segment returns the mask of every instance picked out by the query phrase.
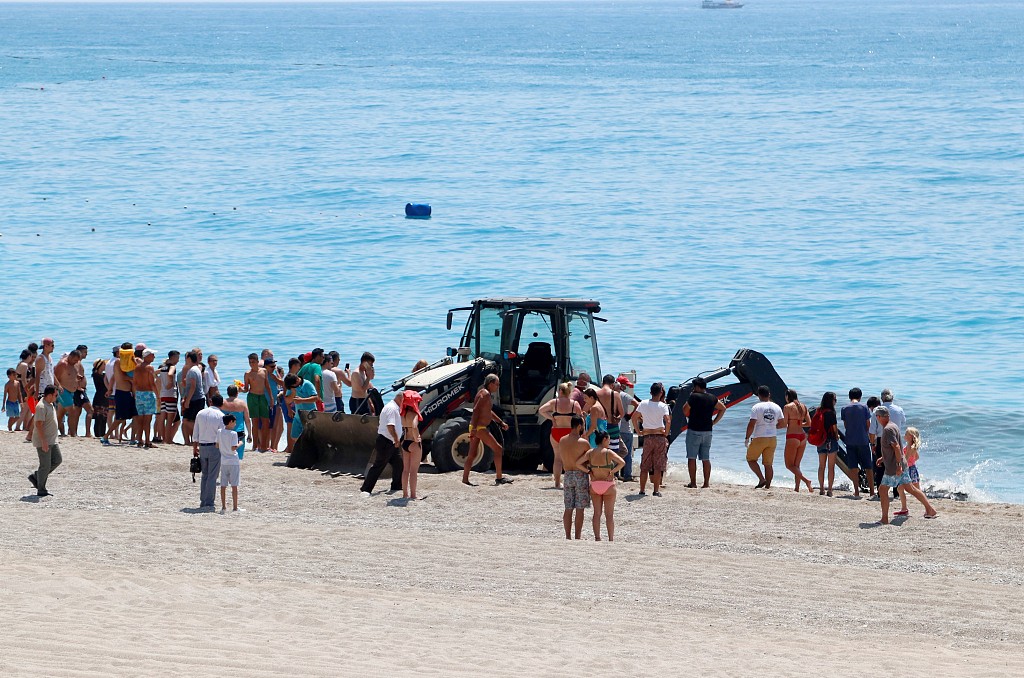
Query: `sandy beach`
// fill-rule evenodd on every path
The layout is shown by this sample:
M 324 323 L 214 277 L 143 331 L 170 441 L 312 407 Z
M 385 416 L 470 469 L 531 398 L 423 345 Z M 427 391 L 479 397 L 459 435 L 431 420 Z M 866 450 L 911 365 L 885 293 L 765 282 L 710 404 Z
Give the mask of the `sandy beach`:
M 594 543 L 587 523 L 584 542 L 565 543 L 561 526 L 562 497 L 544 476 L 518 476 L 513 486 L 466 488 L 452 475 L 420 474 L 422 501 L 408 503 L 382 493 L 362 499 L 355 479 L 284 468 L 284 454 L 247 455 L 242 466 L 241 504 L 245 513 L 195 514 L 199 491 L 187 471 L 188 451 L 176 445 L 151 451 L 102 447 L 90 440 L 61 440 L 65 462 L 48 484 L 55 496 L 37 502 L 24 477 L 34 468 L 35 452 L 18 434 L 1 433 L 0 446 L 7 471 L 0 482 L 2 629 L 0 672 L 3 676 L 238 675 L 615 675 L 619 674 L 816 675 L 835 669 L 920 675 L 1004 676 L 1024 673 L 1024 506 L 937 501 L 940 519 L 926 522 L 915 504 L 909 521 L 877 528 L 877 503 L 722 485 L 697 492 L 673 476 L 663 498 L 635 498 L 636 484 L 619 487 L 617 542 Z

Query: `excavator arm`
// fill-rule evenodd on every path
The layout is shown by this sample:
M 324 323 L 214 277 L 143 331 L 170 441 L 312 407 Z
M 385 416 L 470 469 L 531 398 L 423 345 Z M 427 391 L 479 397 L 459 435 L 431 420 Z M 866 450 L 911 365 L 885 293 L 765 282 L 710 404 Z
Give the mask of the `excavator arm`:
M 785 393 L 787 386 L 768 359 L 762 354 L 750 349 L 739 349 L 728 366 L 697 375 L 704 378 L 708 383 L 708 392 L 714 395 L 730 408 L 751 397 L 759 386 L 764 385 L 768 386 L 771 392 L 771 399 L 781 407 L 785 405 Z M 668 388 L 667 399 L 672 405 L 671 427 L 669 437 L 670 444 L 687 428 L 688 422 L 683 413 L 683 409 L 693 389 L 693 377 L 679 385 Z M 736 380 L 723 384 L 714 383 L 732 376 Z

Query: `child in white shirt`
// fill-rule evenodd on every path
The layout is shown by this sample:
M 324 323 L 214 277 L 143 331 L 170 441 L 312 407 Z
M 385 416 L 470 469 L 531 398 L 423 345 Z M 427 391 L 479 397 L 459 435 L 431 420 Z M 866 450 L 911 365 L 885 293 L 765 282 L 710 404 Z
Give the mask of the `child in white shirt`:
M 221 477 L 220 481 L 221 489 L 222 513 L 226 512 L 226 489 L 229 485 L 232 491 L 233 511 L 238 511 L 238 488 L 240 477 L 240 460 L 237 452 L 239 443 L 237 433 L 234 429 L 236 422 L 236 416 L 230 413 L 223 416 L 224 427 L 219 433 L 217 439 L 218 446 L 221 456 Z

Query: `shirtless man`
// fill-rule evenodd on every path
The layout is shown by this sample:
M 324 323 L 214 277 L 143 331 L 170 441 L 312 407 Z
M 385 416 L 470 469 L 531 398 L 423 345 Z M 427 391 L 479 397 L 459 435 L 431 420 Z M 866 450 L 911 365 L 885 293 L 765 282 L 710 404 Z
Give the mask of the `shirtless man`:
M 254 421 L 250 424 L 250 434 L 254 440 L 254 449 L 257 453 L 269 450 L 272 444 L 270 439 L 271 427 L 270 411 L 271 407 L 270 398 L 271 389 L 267 370 L 262 366 L 256 352 L 248 355 L 250 370 L 244 374 L 243 392 L 247 393 L 246 402 L 249 417 Z
M 620 442 L 621 435 L 619 426 L 622 415 L 621 399 L 614 389 L 615 379 L 614 375 L 608 374 L 603 377 L 602 386 L 598 391 L 598 400 L 601 404 L 607 419 L 606 428 L 609 435 L 609 448 L 614 454 L 619 454 Z
M 496 471 L 495 485 L 509 484 L 514 482 L 502 477 L 502 448 L 487 428 L 491 422 L 499 424 L 503 430 L 508 430 L 508 425 L 502 421 L 498 415 L 493 412 L 493 404 L 492 395 L 499 390 L 500 382 L 498 375 L 494 374 L 489 374 L 485 377 L 483 385 L 475 397 L 473 411 L 469 429 L 470 434 L 469 453 L 465 461 L 462 482 L 467 485 L 476 486 L 469 481 L 469 474 L 477 455 L 478 444 L 482 442 L 488 446 L 494 453 L 494 463 Z
M 80 355 L 80 360 L 76 367 L 78 378 L 77 386 L 73 394 L 73 406 L 68 419 L 69 427 L 73 435 L 77 432 L 79 420 L 83 409 L 86 413 L 85 438 L 92 438 L 92 431 L 89 423 L 93 418 L 93 408 L 87 394 L 88 381 L 85 368 L 88 355 L 88 346 L 80 345 L 75 349 Z
M 155 359 L 155 353 L 149 349 L 144 349 L 142 353 L 142 363 L 135 368 L 133 378 L 133 385 L 135 390 L 136 422 L 136 432 L 139 444 L 148 450 L 153 447 L 150 436 L 152 420 L 158 411 L 158 395 L 156 379 L 156 372 L 152 365 Z
M 375 375 L 374 366 L 375 358 L 372 353 L 364 352 L 361 357 L 360 363 L 356 372 L 351 373 L 350 380 L 351 393 L 349 403 L 350 413 L 358 414 L 372 413 L 372 404 L 368 398 L 368 392 L 373 386 L 371 381 Z
M 333 364 L 332 371 L 338 379 L 337 390 L 336 411 L 344 413 L 344 400 L 342 384 L 351 387 L 351 372 L 347 364 L 343 369 L 340 365 L 340 354 L 336 351 L 332 351 L 328 354 Z
M 581 539 L 586 510 L 590 505 L 590 485 L 588 473 L 579 465 L 588 455 L 590 448 L 589 440 L 583 436 L 585 422 L 583 418 L 577 415 L 572 417 L 570 424 L 571 431 L 557 443 L 556 453 L 560 458 L 564 472 L 563 479 L 563 494 L 564 500 L 563 523 L 566 540 L 572 539 L 572 528 L 575 524 L 575 540 Z M 575 520 L 572 518 L 575 510 Z
M 129 420 L 133 419 L 136 415 L 134 396 L 134 388 L 132 376 L 123 370 L 119 360 L 114 363 L 113 375 L 115 392 L 114 396 L 115 412 L 114 416 L 113 429 L 109 437 L 112 438 L 117 437 L 118 443 L 122 443 L 124 434 Z M 122 349 L 133 349 L 130 342 L 122 343 Z
M 69 434 L 73 437 L 77 435 L 77 429 L 70 429 L 70 414 L 74 406 L 73 395 L 78 385 L 77 365 L 81 362 L 81 355 L 75 349 L 59 361 L 54 369 L 54 377 L 58 386 L 57 413 L 58 430 L 61 436 L 65 436 L 64 417 L 68 414 L 69 422 Z
M 799 401 L 796 391 L 792 389 L 787 389 L 786 394 L 787 403 L 783 408 L 784 420 L 786 424 L 785 459 L 786 468 L 794 474 L 795 482 L 794 492 L 799 492 L 801 481 L 806 483 L 808 492 L 813 490 L 811 480 L 804 476 L 801 471 L 800 464 L 807 445 L 807 436 L 803 427 L 809 427 L 811 423 L 808 408 Z

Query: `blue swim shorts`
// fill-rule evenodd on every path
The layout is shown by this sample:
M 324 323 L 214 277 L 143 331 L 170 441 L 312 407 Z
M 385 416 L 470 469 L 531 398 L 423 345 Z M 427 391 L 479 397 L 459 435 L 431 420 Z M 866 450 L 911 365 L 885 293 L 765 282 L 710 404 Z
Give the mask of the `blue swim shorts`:
M 904 484 L 909 484 L 912 482 L 910 474 L 908 471 L 904 471 L 901 475 L 883 475 L 880 485 L 884 485 L 888 487 L 894 488 Z
M 19 403 L 15 402 L 8 402 L 6 405 L 6 411 L 7 417 L 12 419 L 20 417 L 21 411 Z
M 63 408 L 70 408 L 74 406 L 74 396 L 73 392 L 66 390 L 62 390 L 58 392 L 58 405 Z
M 911 482 L 915 483 L 919 483 L 920 479 L 918 470 L 916 464 L 909 466 L 908 470 L 908 474 Z

